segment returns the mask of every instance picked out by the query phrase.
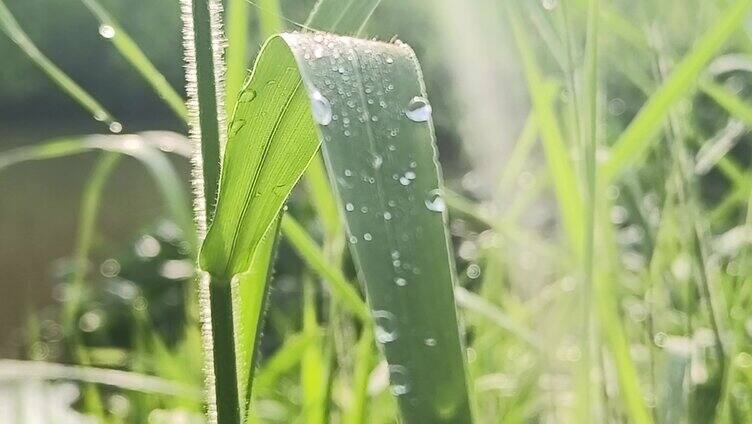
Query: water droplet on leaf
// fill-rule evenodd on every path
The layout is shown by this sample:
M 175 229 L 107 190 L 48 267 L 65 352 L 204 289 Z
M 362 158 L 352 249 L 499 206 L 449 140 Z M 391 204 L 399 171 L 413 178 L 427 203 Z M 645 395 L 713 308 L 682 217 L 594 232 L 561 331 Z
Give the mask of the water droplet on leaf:
M 109 25 L 104 24 L 99 26 L 98 33 L 99 31 L 100 36 L 107 39 L 111 39 L 115 36 L 116 32 L 114 28 L 113 27 Z
M 311 102 L 312 112 L 314 119 L 318 124 L 323 125 L 328 125 L 332 120 L 332 109 L 329 100 L 324 97 L 317 89 L 311 95 Z
M 434 189 L 429 192 L 425 202 L 427 209 L 434 212 L 444 212 L 446 208 L 446 204 L 444 200 L 441 195 L 441 191 L 438 189 Z
M 373 312 L 373 316 L 375 325 L 376 326 L 375 331 L 376 340 L 382 344 L 391 342 L 396 340 L 398 336 L 396 326 L 395 317 L 391 312 L 383 310 L 378 310 Z
M 114 121 L 110 123 L 108 127 L 110 132 L 114 133 L 116 134 L 121 132 L 123 128 L 122 124 L 116 121 Z
M 415 122 L 425 122 L 429 120 L 431 116 L 432 109 L 427 99 L 423 97 L 415 96 L 410 102 L 405 112 L 406 116 L 411 120 Z
M 400 365 L 389 365 L 389 376 L 392 394 L 396 396 L 401 396 L 407 394 L 410 390 L 408 373 L 406 368 Z

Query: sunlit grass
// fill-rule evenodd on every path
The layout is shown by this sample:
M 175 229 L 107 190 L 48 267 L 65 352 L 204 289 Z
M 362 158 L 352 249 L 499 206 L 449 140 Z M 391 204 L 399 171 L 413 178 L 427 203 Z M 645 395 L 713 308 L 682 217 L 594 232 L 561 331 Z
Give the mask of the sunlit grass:
M 595 0 L 525 2 L 510 0 L 476 12 L 497 13 L 520 63 L 513 62 L 530 105 L 497 181 L 481 181 L 485 192 L 449 175 L 449 187 L 428 197 L 423 193 L 443 185 L 433 166 L 432 128 L 408 120 L 405 106 L 415 96 L 424 96 L 421 76 L 390 75 L 401 55 L 391 53 L 389 64 L 371 53 L 396 47 L 391 44 L 358 44 L 354 51 L 316 52 L 293 46 L 304 66 L 286 62 L 280 40 L 259 59 L 279 63 L 278 73 L 262 66 L 256 70 L 281 97 L 270 96 L 261 86 L 241 86 L 252 61 L 247 53 L 269 35 L 294 27 L 368 36 L 366 20 L 382 2 L 375 0 L 325 0 L 299 25 L 282 16 L 285 1 L 227 1 L 228 50 L 220 51 L 218 1 L 185 1 L 190 112 L 186 114 L 178 97 L 140 50 L 95 0 L 83 1 L 117 35 L 112 42 L 175 113 L 192 124 L 199 241 L 210 229 L 201 253 L 203 317 L 209 394 L 202 402 L 190 396 L 178 399 L 165 382 L 129 374 L 120 386 L 134 406 L 131 417 L 146 417 L 154 408 L 219 413 L 219 422 L 393 422 L 400 414 L 406 422 L 469 422 L 468 397 L 476 422 L 747 422 L 751 418 L 752 366 L 748 319 L 752 296 L 749 244 L 752 174 L 748 169 L 746 128 L 752 121 L 745 64 L 752 42 L 744 26 L 752 1 L 606 2 Z M 84 191 L 70 292 L 62 318 L 70 360 L 89 368 L 53 369 L 85 382 L 83 411 L 114 419 L 100 378 L 79 378 L 107 355 L 80 331 L 81 314 L 90 298 L 91 257 L 101 191 L 124 152 L 141 160 L 156 178 L 169 213 L 187 235 L 192 230 L 185 197 L 165 156 L 175 148 L 128 147 L 129 136 L 67 140 L 0 153 L 0 168 L 97 149 L 105 150 Z M 149 321 L 155 310 L 138 307 L 131 318 L 138 335 L 119 366 L 181 382 L 181 393 L 193 393 L 202 382 L 184 368 L 200 362 L 196 310 L 187 313 L 179 343 L 167 343 Z M 100 115 L 101 106 L 40 53 L 0 2 L 0 23 L 29 56 L 88 111 Z M 309 103 L 333 81 L 344 93 L 326 93 L 330 117 L 311 114 Z M 369 120 L 342 126 L 348 99 L 361 99 Z M 411 143 L 381 144 L 380 130 L 394 130 Z M 405 99 L 382 107 L 375 98 L 392 89 Z M 445 250 L 443 218 L 446 207 L 454 249 Z M 370 62 L 349 70 L 348 53 Z M 316 69 L 317 55 L 338 65 Z M 351 188 L 346 180 L 354 175 L 363 181 Z M 258 18 L 258 35 L 245 31 Z M 282 300 L 269 287 L 288 289 Z M 419 270 L 402 276 L 403 263 Z M 157 397 L 150 399 L 135 392 L 151 390 Z M 197 251 L 190 235 L 186 252 Z M 683 9 L 702 11 L 690 19 Z M 187 303 L 198 303 L 188 289 Z M 227 126 L 223 114 L 236 118 Z

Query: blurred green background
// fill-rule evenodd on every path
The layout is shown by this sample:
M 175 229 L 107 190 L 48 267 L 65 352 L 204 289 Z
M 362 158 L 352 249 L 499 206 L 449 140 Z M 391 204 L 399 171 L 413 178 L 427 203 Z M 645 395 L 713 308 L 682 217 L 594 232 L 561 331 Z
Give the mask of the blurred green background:
M 18 330 L 26 315 L 37 308 L 51 303 L 55 285 L 69 264 L 65 259 L 72 252 L 81 192 L 96 155 L 92 153 L 70 159 L 60 159 L 16 167 L 4 172 L 0 184 L 0 268 L 5 270 L 0 280 L 0 289 L 13 295 L 0 301 L 0 351 L 3 356 L 16 356 L 21 338 Z M 185 126 L 111 45 L 98 34 L 99 21 L 77 0 L 8 0 L 6 4 L 29 36 L 47 56 L 105 106 L 123 124 L 125 133 L 159 129 L 188 133 Z M 0 55 L 3 59 L 0 69 L 0 151 L 66 136 L 103 133 L 102 125 L 63 92 L 7 37 L 0 35 Z M 430 87 L 436 87 L 432 102 L 437 115 L 448 119 L 437 119 L 440 145 L 445 168 L 462 167 L 457 130 L 450 118 L 458 111 L 450 105 L 449 68 L 441 62 L 445 57 L 439 46 L 428 44 L 438 30 L 427 1 L 383 2 L 370 22 L 368 33 L 387 40 L 396 34 L 411 43 L 419 53 Z M 177 0 L 105 0 L 101 2 L 128 32 L 176 90 L 182 94 L 184 77 L 179 11 Z M 107 256 L 108 247 L 124 245 L 161 216 L 158 194 L 138 164 L 128 162 L 111 181 L 103 204 L 97 242 L 99 254 Z M 285 26 L 292 30 L 305 20 L 315 2 L 311 0 L 281 1 Z M 258 35 L 258 15 L 265 11 L 252 5 L 249 32 L 252 37 L 248 66 L 262 41 Z M 185 177 L 187 187 L 189 171 L 187 162 L 175 161 Z

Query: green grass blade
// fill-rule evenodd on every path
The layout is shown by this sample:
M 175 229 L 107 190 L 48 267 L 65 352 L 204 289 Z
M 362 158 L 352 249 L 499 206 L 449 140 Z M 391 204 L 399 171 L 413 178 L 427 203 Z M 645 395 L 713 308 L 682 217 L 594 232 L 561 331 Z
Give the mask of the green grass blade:
M 365 282 L 378 325 L 378 333 L 392 367 L 393 388 L 402 406 L 402 415 L 407 422 L 467 422 L 470 418 L 462 351 L 453 298 L 452 266 L 444 226 L 441 198 L 435 198 L 435 190 L 440 188 L 427 106 L 422 108 L 415 123 L 404 114 L 414 96 L 426 96 L 412 51 L 404 45 L 383 44 L 320 34 L 288 34 L 270 39 L 263 48 L 253 72 L 240 97 L 230 128 L 215 218 L 200 252 L 199 266 L 211 275 L 211 297 L 226 297 L 232 276 L 248 271 L 258 246 L 281 210 L 285 200 L 317 150 L 319 143 L 311 113 L 317 120 L 330 176 L 335 182 L 352 236 L 361 239 L 352 245 L 359 273 Z M 234 342 L 214 327 L 214 365 L 217 390 L 236 387 L 234 363 L 222 370 Z M 229 324 L 223 301 L 213 299 L 212 323 Z M 235 417 L 233 399 L 217 396 L 220 421 L 224 412 Z M 350 202 L 371 213 L 351 213 Z M 392 331 L 399 331 L 400 337 L 387 341 Z M 365 145 L 353 145 L 360 136 Z M 283 229 L 291 223 L 285 218 L 282 225 Z
M 322 158 L 318 155 L 311 163 L 306 173 L 305 178 L 306 184 L 309 190 L 309 197 L 319 219 L 321 220 L 326 236 L 328 242 L 332 242 L 342 236 L 340 219 L 335 198 L 328 179 Z
M 282 31 L 283 30 L 281 9 L 279 0 L 256 0 L 259 16 L 259 28 L 262 39 L 266 39 Z
M 245 419 L 251 404 L 251 393 L 250 389 L 257 358 L 256 342 L 260 339 L 263 328 L 263 314 L 268 296 L 268 289 L 273 273 L 271 269 L 278 242 L 279 224 L 275 223 L 269 232 L 259 245 L 254 255 L 252 265 L 249 272 L 237 275 L 232 288 L 235 334 L 235 353 L 238 363 L 238 397 L 242 403 L 241 412 L 242 418 Z
M 1 359 L 0 364 L 0 381 L 6 382 L 11 381 L 46 380 L 50 381 L 63 380 L 71 380 L 113 387 L 126 390 L 159 395 L 180 397 L 196 401 L 203 399 L 200 389 L 153 376 L 119 370 L 82 366 L 68 365 L 38 361 L 27 361 L 7 359 Z
M 65 92 L 85 109 L 91 113 L 95 120 L 104 122 L 112 132 L 116 133 L 122 131 L 122 125 L 97 101 L 43 54 L 30 39 L 20 26 L 10 11 L 6 6 L 3 0 L 0 0 L 0 28 L 37 66 Z
M 95 165 L 90 178 L 88 180 L 82 196 L 74 253 L 74 267 L 67 291 L 68 298 L 64 305 L 61 318 L 63 331 L 67 339 L 69 352 L 75 362 L 87 366 L 92 364 L 86 347 L 81 339 L 77 323 L 77 319 L 86 298 L 86 280 L 89 270 L 89 257 L 93 242 L 95 228 L 104 188 L 109 177 L 121 161 L 122 157 L 119 153 L 106 151 L 100 154 L 100 158 Z M 104 403 L 97 387 L 88 383 L 83 389 L 83 407 L 86 412 L 104 420 Z
M 731 115 L 743 122 L 748 127 L 752 127 L 752 107 L 733 92 L 727 88 L 711 80 L 701 80 L 699 85 L 700 89 L 722 107 Z
M 500 308 L 494 305 L 484 298 L 469 291 L 461 287 L 455 288 L 455 296 L 460 307 L 484 317 L 499 327 L 504 329 L 531 346 L 536 350 L 543 350 L 542 344 L 531 331 L 523 327 L 511 318 Z
M 359 35 L 362 31 L 371 15 L 381 2 L 381 0 L 319 0 L 316 4 L 305 24 L 306 28 L 314 28 L 333 32 L 341 34 Z
M 193 162 L 193 179 L 195 199 L 194 206 L 200 236 L 205 233 L 207 225 L 211 221 L 218 192 L 222 154 L 226 138 L 226 115 L 224 109 L 224 86 L 223 82 L 224 68 L 222 43 L 223 43 L 221 14 L 222 6 L 220 0 L 181 0 L 180 4 L 183 23 L 183 40 L 186 65 L 186 89 L 188 97 L 188 120 L 191 137 L 196 150 Z
M 578 375 L 579 393 L 577 409 L 581 417 L 598 417 L 601 411 L 601 397 L 592 381 L 594 366 L 593 356 L 597 351 L 593 329 L 593 283 L 595 256 L 595 218 L 598 205 L 596 197 L 597 193 L 596 157 L 598 124 L 598 48 L 600 8 L 600 0 L 589 0 L 587 24 L 587 43 L 584 62 L 586 87 L 584 96 L 587 110 L 580 119 L 584 124 L 586 134 L 583 139 L 582 155 L 585 203 L 583 221 L 584 225 L 583 256 L 582 270 L 583 280 L 580 290 L 581 326 L 580 349 L 582 353 Z
M 284 215 L 281 224 L 281 231 L 311 270 L 316 273 L 327 283 L 332 294 L 347 310 L 366 324 L 369 320 L 369 313 L 366 305 L 361 299 L 358 293 L 338 268 L 329 263 L 324 252 L 306 232 L 302 226 L 289 215 Z
M 319 146 L 310 112 L 308 100 L 291 54 L 280 38 L 273 38 L 264 46 L 251 75 L 239 97 L 231 125 L 215 218 L 203 244 L 199 258 L 199 267 L 211 275 L 210 292 L 213 306 L 231 305 L 228 299 L 221 303 L 220 298 L 232 295 L 229 287 L 234 276 L 248 271 L 260 243 L 275 221 L 292 188 L 297 182 Z M 219 417 L 220 421 L 236 416 L 239 412 L 236 375 L 233 332 L 231 326 L 231 310 L 212 308 L 212 323 L 214 334 L 214 363 Z M 259 309 L 247 312 L 253 321 L 259 320 L 263 311 Z M 215 327 L 220 320 L 224 320 L 226 333 L 220 334 Z M 255 346 L 249 352 L 237 352 L 244 358 L 252 357 Z M 239 370 L 240 375 L 250 374 L 249 370 Z M 246 320 L 244 325 L 254 325 Z
M 359 424 L 366 423 L 369 374 L 374 364 L 375 356 L 373 350 L 373 331 L 370 326 L 365 326 L 357 344 L 355 363 L 355 369 L 353 379 L 353 400 L 345 416 L 345 423 L 350 424 Z
M 113 18 L 105 8 L 96 0 L 81 0 L 84 4 L 100 22 L 99 32 L 102 37 L 110 40 L 114 46 L 164 101 L 178 117 L 184 120 L 187 118 L 187 111 L 184 100 L 174 89 L 133 40 Z
M 226 95 L 225 102 L 227 116 L 231 115 L 239 94 L 242 88 L 243 82 L 247 74 L 248 63 L 247 58 L 249 43 L 249 3 L 245 0 L 227 0 L 226 24 L 227 30 L 227 40 L 226 59 L 227 69 L 225 77 L 226 85 Z
M 299 333 L 288 336 L 281 347 L 268 359 L 262 367 L 258 369 L 254 382 L 254 389 L 259 392 L 266 392 L 274 389 L 276 384 L 284 373 L 289 372 L 299 364 L 308 347 L 321 339 L 323 333 L 319 332 L 315 333 L 310 332 L 306 333 Z
M 565 232 L 572 247 L 579 258 L 582 254 L 583 214 L 581 195 L 578 189 L 578 184 L 568 148 L 564 140 L 555 110 L 548 94 L 547 85 L 527 36 L 523 28 L 523 23 L 517 9 L 510 1 L 506 1 L 506 9 L 517 48 L 522 60 L 523 69 L 532 100 L 533 108 L 539 127 L 539 131 L 545 152 L 547 162 L 553 181 Z
M 509 189 L 516 178 L 520 175 L 523 170 L 528 158 L 537 138 L 538 130 L 534 113 L 530 113 L 526 120 L 523 129 L 514 145 L 513 149 L 499 179 L 499 189 Z
M 608 159 L 601 167 L 604 181 L 608 181 L 617 176 L 619 172 L 643 155 L 648 149 L 672 107 L 694 89 L 700 74 L 707 64 L 722 47 L 726 41 L 745 21 L 747 13 L 752 6 L 752 0 L 735 0 L 723 13 L 716 23 L 704 33 L 695 45 L 676 66 L 666 80 L 642 107 L 637 115 L 614 143 Z
M 304 422 L 312 424 L 322 424 L 328 421 L 325 416 L 326 410 L 328 377 L 328 373 L 323 343 L 310 343 L 301 359 L 300 384 L 302 399 L 302 408 L 301 412 Z M 310 336 L 320 333 L 318 320 L 314 285 L 310 275 L 304 275 L 303 282 L 303 303 L 302 307 L 303 321 L 303 333 Z
M 421 78 L 411 51 L 402 44 L 382 44 L 316 34 L 312 36 L 289 35 L 285 38 L 293 46 L 307 82 L 317 92 L 313 100 L 331 104 L 331 121 L 319 127 L 324 138 L 324 156 L 350 235 L 351 250 L 361 279 L 365 284 L 377 327 L 377 337 L 384 345 L 385 354 L 391 366 L 392 388 L 398 399 L 405 422 L 459 422 L 471 420 L 462 352 L 453 297 L 453 270 L 444 228 L 444 202 L 438 195 L 441 188 L 433 143 L 433 132 Z M 339 64 L 333 72 L 328 60 L 314 60 L 319 55 L 325 57 L 330 54 Z M 409 111 L 410 107 L 418 109 L 417 115 Z

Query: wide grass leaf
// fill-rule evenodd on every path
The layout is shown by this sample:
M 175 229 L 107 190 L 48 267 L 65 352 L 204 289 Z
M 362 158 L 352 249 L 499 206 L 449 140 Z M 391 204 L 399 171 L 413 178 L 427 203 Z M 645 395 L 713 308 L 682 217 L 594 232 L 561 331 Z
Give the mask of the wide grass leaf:
M 453 266 L 447 240 L 443 202 L 429 110 L 418 64 L 411 49 L 402 43 L 388 44 L 318 33 L 314 34 L 286 34 L 269 39 L 262 49 L 253 72 L 240 95 L 228 133 L 216 211 L 199 256 L 200 267 L 210 275 L 215 374 L 219 417 L 244 416 L 250 389 L 253 360 L 259 337 L 244 337 L 236 333 L 240 327 L 258 329 L 263 312 L 263 288 L 248 290 L 236 276 L 253 271 L 253 261 L 266 240 L 275 236 L 276 224 L 286 199 L 323 141 L 325 162 L 349 231 L 352 251 L 361 281 L 365 284 L 376 327 L 375 332 L 390 365 L 392 392 L 397 396 L 405 422 L 468 422 L 470 415 L 463 356 L 453 296 Z M 222 300 L 243 293 L 253 293 L 254 299 Z M 230 337 L 230 346 L 221 341 Z

